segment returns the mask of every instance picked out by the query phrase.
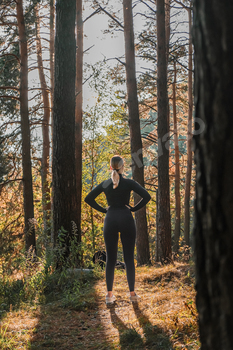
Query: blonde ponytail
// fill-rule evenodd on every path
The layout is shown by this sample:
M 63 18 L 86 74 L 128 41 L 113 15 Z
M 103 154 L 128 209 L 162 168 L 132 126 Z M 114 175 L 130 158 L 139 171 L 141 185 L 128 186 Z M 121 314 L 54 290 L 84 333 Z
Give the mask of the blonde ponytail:
M 113 189 L 115 189 L 117 188 L 119 184 L 120 178 L 119 174 L 122 174 L 124 166 L 124 162 L 121 156 L 116 155 L 112 157 L 110 161 L 110 165 L 112 170 L 111 178 L 113 183 Z
M 112 171 L 111 177 L 113 184 L 113 189 L 117 188 L 118 187 L 120 178 L 118 173 L 114 168 Z

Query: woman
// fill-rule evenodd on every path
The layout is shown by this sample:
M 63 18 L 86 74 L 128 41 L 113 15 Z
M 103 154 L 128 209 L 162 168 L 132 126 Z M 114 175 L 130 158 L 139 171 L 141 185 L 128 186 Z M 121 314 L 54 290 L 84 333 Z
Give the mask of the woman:
M 110 167 L 112 171 L 111 179 L 104 181 L 92 190 L 85 198 L 85 202 L 95 209 L 99 211 L 107 214 L 104 221 L 104 237 L 106 248 L 107 257 L 106 264 L 106 280 L 107 288 L 106 303 L 113 303 L 115 300 L 112 290 L 114 278 L 114 271 L 117 257 L 118 241 L 118 235 L 119 231 L 123 248 L 124 259 L 126 266 L 127 277 L 130 293 L 130 301 L 136 301 L 139 297 L 134 291 L 135 279 L 134 253 L 136 234 L 136 229 L 134 220 L 131 212 L 134 212 L 146 205 L 151 198 L 150 194 L 140 185 L 136 182 L 132 180 L 124 178 L 122 175 L 124 167 L 124 160 L 119 156 L 113 156 L 110 162 Z M 106 196 L 108 204 L 108 208 L 106 209 L 100 206 L 95 200 L 100 193 L 104 192 Z M 143 198 L 133 207 L 129 206 L 130 194 L 132 190 L 141 196 Z

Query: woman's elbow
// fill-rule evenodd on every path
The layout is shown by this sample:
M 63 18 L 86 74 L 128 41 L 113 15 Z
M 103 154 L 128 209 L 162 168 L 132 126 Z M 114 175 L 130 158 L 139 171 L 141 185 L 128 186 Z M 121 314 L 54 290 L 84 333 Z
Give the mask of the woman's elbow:
M 84 200 L 88 205 L 90 202 L 90 198 L 89 193 L 84 199 Z

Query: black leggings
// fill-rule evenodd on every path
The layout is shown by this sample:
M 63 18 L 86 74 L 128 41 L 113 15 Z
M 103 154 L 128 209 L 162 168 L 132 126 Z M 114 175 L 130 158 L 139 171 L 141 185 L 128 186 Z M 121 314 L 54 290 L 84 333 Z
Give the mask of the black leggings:
M 124 259 L 126 266 L 127 279 L 130 291 L 134 291 L 135 277 L 134 253 L 136 234 L 136 229 L 134 220 L 130 210 L 127 207 L 119 208 L 110 207 L 107 212 L 104 222 L 104 237 L 106 248 L 107 257 L 106 264 L 106 276 L 107 290 L 112 291 L 113 284 L 114 278 L 114 271 L 117 258 L 118 241 L 119 231 L 123 248 Z

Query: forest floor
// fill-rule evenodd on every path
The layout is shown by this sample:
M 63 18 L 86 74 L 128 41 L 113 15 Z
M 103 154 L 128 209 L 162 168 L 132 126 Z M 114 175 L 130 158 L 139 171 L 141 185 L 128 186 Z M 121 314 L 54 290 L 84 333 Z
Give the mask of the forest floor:
M 98 350 L 129 349 L 136 350 L 149 349 L 162 350 L 179 349 L 194 350 L 201 348 L 198 337 L 197 314 L 195 306 L 194 274 L 192 264 L 182 263 L 176 263 L 165 266 L 140 267 L 136 268 L 136 292 L 142 297 L 138 303 L 130 303 L 125 271 L 117 270 L 115 275 L 114 290 L 116 301 L 113 306 L 105 306 L 105 285 L 104 272 L 101 272 L 100 279 L 90 279 L 81 287 L 77 285 L 76 292 L 79 287 L 79 302 L 74 305 L 71 294 L 68 295 L 65 301 L 61 299 L 59 294 L 48 297 L 42 302 L 26 303 L 17 310 L 11 310 L 2 316 L 0 328 L 0 349 L 9 349 L 68 350 L 83 349 Z

